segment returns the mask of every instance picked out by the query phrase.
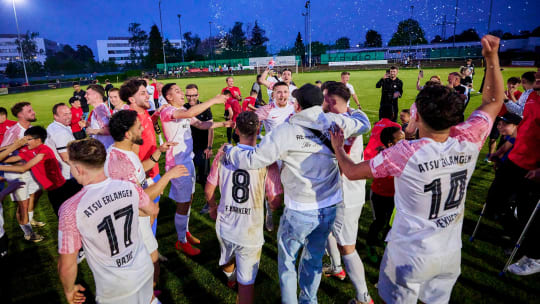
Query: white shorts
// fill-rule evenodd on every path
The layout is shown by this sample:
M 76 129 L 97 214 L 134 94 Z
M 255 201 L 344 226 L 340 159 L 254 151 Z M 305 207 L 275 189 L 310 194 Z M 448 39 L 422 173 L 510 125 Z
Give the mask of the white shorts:
M 150 254 L 158 249 L 158 244 L 156 239 L 154 235 L 153 236 L 152 226 L 150 222 L 151 217 L 149 216 L 139 216 L 139 230 L 142 234 L 142 238 L 146 248 Z
M 196 177 L 195 172 L 195 168 L 192 160 L 190 162 L 183 164 L 189 171 L 189 175 L 184 177 L 176 178 L 171 180 L 171 186 L 170 190 L 169 197 L 170 198 L 178 203 L 183 203 L 190 202 L 193 194 L 195 191 L 195 179 Z
M 113 299 L 104 299 L 96 296 L 96 302 L 99 304 L 121 304 L 119 303 L 126 304 L 149 304 L 151 301 L 154 293 L 153 286 L 153 276 L 151 276 L 138 291 L 128 296 L 124 297 L 117 297 Z
M 25 183 L 25 185 L 13 192 L 11 196 L 12 201 L 23 201 L 29 199 L 30 195 L 35 193 L 40 190 L 40 186 L 33 176 L 30 171 L 27 171 L 23 173 L 11 173 L 6 172 L 5 175 L 6 180 L 9 182 L 16 180 L 19 180 Z
M 236 268 L 237 282 L 243 285 L 249 285 L 254 284 L 259 267 L 260 259 L 262 251 L 262 247 L 244 247 L 223 239 L 218 235 L 217 237 L 220 244 L 221 255 L 220 256 L 219 265 L 222 266 L 230 262 L 235 257 Z
M 382 299 L 387 303 L 416 303 L 418 299 L 425 303 L 448 303 L 450 298 L 453 287 L 460 274 L 461 250 L 437 256 L 414 256 L 408 255 L 402 251 L 398 250 L 389 243 L 384 253 L 380 268 L 378 286 L 378 292 Z
M 345 208 L 344 204 L 342 203 L 337 206 L 336 215 L 335 221 L 332 227 L 332 233 L 336 239 L 337 243 L 342 246 L 349 245 L 355 245 L 357 240 L 359 220 L 363 206 L 361 205 L 349 208 Z

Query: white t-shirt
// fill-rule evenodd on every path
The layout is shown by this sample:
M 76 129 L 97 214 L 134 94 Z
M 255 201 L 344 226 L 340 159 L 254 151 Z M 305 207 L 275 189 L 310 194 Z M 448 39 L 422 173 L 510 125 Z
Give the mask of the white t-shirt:
M 63 204 L 60 209 L 58 235 L 59 246 L 58 253 L 63 254 L 72 254 L 78 252 L 83 245 L 88 264 L 93 274 L 96 287 L 96 297 L 119 302 L 121 298 L 134 294 L 153 276 L 153 265 L 149 254 L 145 247 L 139 230 L 138 209 L 146 206 L 152 202 L 140 187 L 128 181 L 107 179 L 101 182 L 84 186 L 82 190 Z
M 193 140 L 190 125 L 199 119 L 194 117 L 187 119 L 175 119 L 173 116 L 176 110 L 188 111 L 184 107 L 180 108 L 177 108 L 173 106 L 168 106 L 160 112 L 160 116 L 163 128 L 163 132 L 167 141 L 179 143 L 177 145 L 166 151 L 166 170 L 180 164 L 184 164 L 187 162 L 191 162 L 194 156 L 193 151 Z
M 265 192 L 268 197 L 277 195 L 283 192 L 280 180 L 279 171 L 275 163 L 268 168 L 262 168 L 254 170 L 241 170 L 221 159 L 222 154 L 218 154 L 214 160 L 207 182 L 215 186 L 219 185 L 221 196 L 216 223 L 216 230 L 220 237 L 226 240 L 245 247 L 258 247 L 264 244 L 263 228 L 264 218 L 264 200 Z M 239 144 L 238 147 L 245 150 L 253 150 L 255 147 Z
M 349 89 L 351 96 L 355 94 L 355 92 L 354 87 L 349 83 L 347 83 L 345 84 L 348 89 Z M 350 98 L 347 102 L 347 103 L 348 108 L 350 104 L 350 100 L 351 100 Z
M 70 167 L 60 156 L 59 153 L 67 152 L 67 147 L 68 143 L 75 140 L 70 126 L 66 126 L 56 121 L 55 121 L 47 127 L 47 138 L 45 144 L 50 147 L 53 151 L 56 158 L 60 166 L 63 178 L 67 180 L 71 178 Z
M 104 167 L 106 176 L 115 179 L 127 180 L 133 183 L 140 185 L 144 187 L 146 180 L 145 172 L 142 164 L 138 156 L 132 151 L 123 150 L 112 146 L 108 150 L 107 156 Z
M 91 120 L 90 124 L 90 128 L 95 129 L 102 129 L 108 127 L 109 121 L 111 117 L 111 114 L 109 109 L 105 103 L 100 103 L 92 112 Z M 107 150 L 111 144 L 115 143 L 111 135 L 104 135 L 98 134 L 90 136 L 100 141 L 105 147 Z
M 365 202 L 365 190 L 366 180 L 349 180 L 346 176 L 342 175 L 341 178 L 342 182 L 344 201 L 343 199 L 345 208 L 349 208 L 362 206 Z M 346 138 L 344 144 L 344 148 L 348 155 L 355 163 L 359 163 L 363 161 L 363 139 L 362 135 L 359 136 Z M 347 112 L 342 115 L 350 116 Z
M 461 248 L 461 234 L 464 215 L 464 205 L 467 186 L 473 173 L 479 152 L 494 123 L 485 112 L 476 111 L 464 122 L 451 128 L 449 138 L 444 142 L 437 142 L 428 138 L 410 141 L 402 140 L 392 147 L 384 150 L 370 161 L 371 170 L 375 178 L 394 176 L 396 212 L 392 227 L 386 239 L 389 243 L 388 247 L 397 247 L 406 252 L 421 256 L 450 253 Z
M 255 113 L 258 115 L 259 121 L 263 122 L 265 129 L 267 134 L 274 129 L 274 128 L 288 120 L 294 113 L 294 104 L 290 101 L 283 107 L 279 107 L 274 103 L 263 106 L 258 108 Z

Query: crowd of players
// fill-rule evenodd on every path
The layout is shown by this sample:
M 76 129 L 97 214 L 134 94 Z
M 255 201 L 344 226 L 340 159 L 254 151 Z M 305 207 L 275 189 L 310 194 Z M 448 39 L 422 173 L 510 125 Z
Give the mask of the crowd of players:
M 359 218 L 366 198 L 366 179 L 373 179 L 370 199 L 375 216 L 366 241 L 369 260 L 380 263 L 378 293 L 386 303 L 447 303 L 452 289 L 460 274 L 461 237 L 466 189 L 486 137 L 496 140 L 495 130 L 506 136 L 498 151 L 490 147 L 489 159 L 498 163 L 496 178 L 487 199 L 495 217 L 506 215 L 511 196 L 519 211 L 519 228 L 534 208 L 539 193 L 532 180 L 538 179 L 539 152 L 533 148 L 538 142 L 540 98 L 534 73 L 524 73 L 521 82 L 526 90 L 520 97 L 516 90 L 519 79 L 510 78 L 506 97 L 497 54 L 499 40 L 491 35 L 481 38 L 486 67 L 481 106 L 465 121 L 464 114 L 469 92 L 456 87 L 472 88 L 471 67 L 449 75 L 448 86 L 441 85 L 440 77 L 433 75 L 423 88 L 417 81 L 418 94 L 411 109 L 398 110 L 398 99 L 403 93 L 403 82 L 397 78 L 398 70 L 393 66 L 375 86 L 382 89 L 379 121 L 371 125 L 345 71 L 339 81 L 318 82 L 297 88 L 288 69 L 275 76 L 268 68 L 258 78 L 240 106 L 241 93 L 230 76 L 220 94 L 206 102 L 200 102 L 197 84 L 189 84 L 184 90 L 174 83 L 162 84 L 153 79 L 129 79 L 119 88 L 91 84 L 84 92 L 77 83 L 69 106 L 61 102 L 53 106 L 54 121 L 46 128 L 30 125 L 37 120 L 30 102 L 19 102 L 10 109 L 17 121 L 7 121 L 7 110 L 0 108 L 1 167 L 8 186 L 0 192 L 2 197 L 10 193 L 17 206 L 17 220 L 27 241 L 38 242 L 44 239 L 33 228 L 47 225 L 35 219 L 33 211 L 44 189 L 58 218 L 58 270 L 68 303 L 85 302 L 84 287 L 76 283 L 78 264 L 85 258 L 94 276 L 97 303 L 159 303 L 156 296 L 161 256 L 155 239 L 160 196 L 167 185 L 171 185 L 168 197 L 177 203 L 174 223 L 177 233 L 176 249 L 191 257 L 200 254 L 199 241 L 189 230 L 189 220 L 196 181 L 204 186 L 207 205 L 204 209 L 215 222 L 221 255 L 219 262 L 230 288 L 238 287 L 238 303 L 253 303 L 254 286 L 264 242 L 263 229 L 274 230 L 274 212 L 285 204 L 277 233 L 279 278 L 282 303 L 316 303 L 321 276 L 349 277 L 357 295 L 349 303 L 371 303 L 362 261 L 356 249 Z M 509 269 L 516 274 L 529 274 L 540 271 L 540 257 L 537 242 L 526 240 L 523 258 Z M 221 146 L 212 163 L 214 128 L 227 127 L 228 145 Z M 227 121 L 213 122 L 211 106 L 224 103 Z M 0 209 L 0 254 L 7 255 L 7 241 Z M 165 173 L 160 175 L 158 161 L 165 152 Z M 267 87 L 270 99 L 267 105 L 261 97 L 262 86 Z M 365 150 L 361 136 L 372 130 Z M 387 243 L 381 260 L 375 250 Z M 332 264 L 321 264 L 326 251 Z M 511 191 L 502 191 L 509 183 L 515 186 Z M 538 233 L 538 223 L 531 230 L 530 235 Z M 359 109 L 349 107 L 351 98 Z M 219 204 L 215 193 L 220 188 Z M 404 125 L 396 124 L 398 115 Z M 264 126 L 265 136 L 259 134 Z

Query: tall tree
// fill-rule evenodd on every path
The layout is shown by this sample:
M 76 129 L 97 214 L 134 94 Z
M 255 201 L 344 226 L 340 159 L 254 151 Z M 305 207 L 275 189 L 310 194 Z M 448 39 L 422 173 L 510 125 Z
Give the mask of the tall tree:
M 248 42 L 250 47 L 250 56 L 257 57 L 263 57 L 268 55 L 267 48 L 265 44 L 269 39 L 265 35 L 265 30 L 259 26 L 257 21 L 255 21 L 255 24 L 251 31 L 251 37 Z
M 306 53 L 306 48 L 305 46 L 300 32 L 298 32 L 293 49 L 293 53 L 294 55 L 304 57 Z
M 430 43 L 439 43 L 443 42 L 443 40 L 441 36 L 440 35 L 436 35 L 433 40 L 430 41 Z
M 313 41 L 311 44 L 312 52 L 312 56 L 319 56 L 322 54 L 326 53 L 327 49 L 328 49 L 328 45 L 325 45 L 325 44 L 318 41 Z
M 146 62 L 148 67 L 153 67 L 159 63 L 163 63 L 162 37 L 158 28 L 157 25 L 153 24 L 150 30 L 148 41 L 148 53 Z
M 417 20 L 412 19 L 408 19 L 403 21 L 399 22 L 397 30 L 393 35 L 391 39 L 388 44 L 388 46 L 399 46 L 413 44 L 423 44 L 427 43 L 424 32 Z
M 369 29 L 366 33 L 364 46 L 367 47 L 381 47 L 382 45 L 382 38 L 380 34 L 377 31 Z
M 40 33 L 27 31 L 27 33 L 21 36 L 21 40 L 17 39 L 14 41 L 17 45 L 17 49 L 20 54 L 21 50 L 21 46 L 22 44 L 22 49 L 24 56 L 25 61 L 31 62 L 35 61 L 35 57 L 38 55 L 44 54 L 44 49 L 38 49 L 35 39 L 39 36 Z
M 76 45 L 77 49 L 73 55 L 73 58 L 78 61 L 84 64 L 94 62 L 94 58 L 93 51 L 86 45 Z
M 471 28 L 470 28 L 455 36 L 455 42 L 461 42 L 478 41 L 481 39 L 475 29 Z M 446 41 L 447 42 L 453 42 L 454 40 L 454 36 L 450 36 Z
M 198 55 L 198 49 L 201 43 L 201 39 L 198 35 L 194 35 L 190 32 L 186 32 L 183 36 L 184 36 L 185 44 L 185 60 L 187 61 L 198 60 L 200 59 L 200 55 Z
M 235 22 L 234 26 L 229 32 L 227 43 L 227 51 L 230 52 L 231 58 L 241 58 L 246 56 L 246 41 L 247 41 L 245 33 L 242 28 L 243 24 L 242 22 Z
M 347 37 L 341 37 L 337 39 L 334 47 L 336 48 L 334 49 L 349 49 L 350 47 L 350 39 Z
M 130 23 L 128 30 L 131 36 L 129 39 L 129 43 L 131 47 L 130 52 L 131 53 L 130 57 L 132 57 L 132 61 L 137 61 L 141 62 L 143 60 L 145 48 L 148 42 L 148 37 L 147 32 L 140 28 L 141 24 L 137 23 Z

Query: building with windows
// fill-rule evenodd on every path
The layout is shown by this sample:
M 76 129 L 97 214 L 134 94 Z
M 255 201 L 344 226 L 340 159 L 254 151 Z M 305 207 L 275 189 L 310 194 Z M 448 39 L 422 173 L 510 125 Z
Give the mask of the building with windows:
M 17 38 L 17 34 L 0 34 L 0 72 L 5 72 L 7 65 L 10 61 L 17 61 L 21 60 L 21 58 L 18 49 L 18 45 L 16 42 Z M 48 55 L 52 54 L 60 50 L 62 46 L 58 43 L 44 38 L 37 37 L 34 40 L 36 44 L 38 52 L 34 59 L 42 64 L 44 63 Z
M 113 61 L 121 65 L 130 62 L 131 46 L 129 42 L 129 37 L 108 37 L 108 40 L 97 40 L 97 44 L 98 56 L 99 61 Z M 181 48 L 182 40 L 178 39 L 170 39 L 171 44 L 176 48 Z M 147 49 L 144 50 L 144 55 L 147 55 Z

